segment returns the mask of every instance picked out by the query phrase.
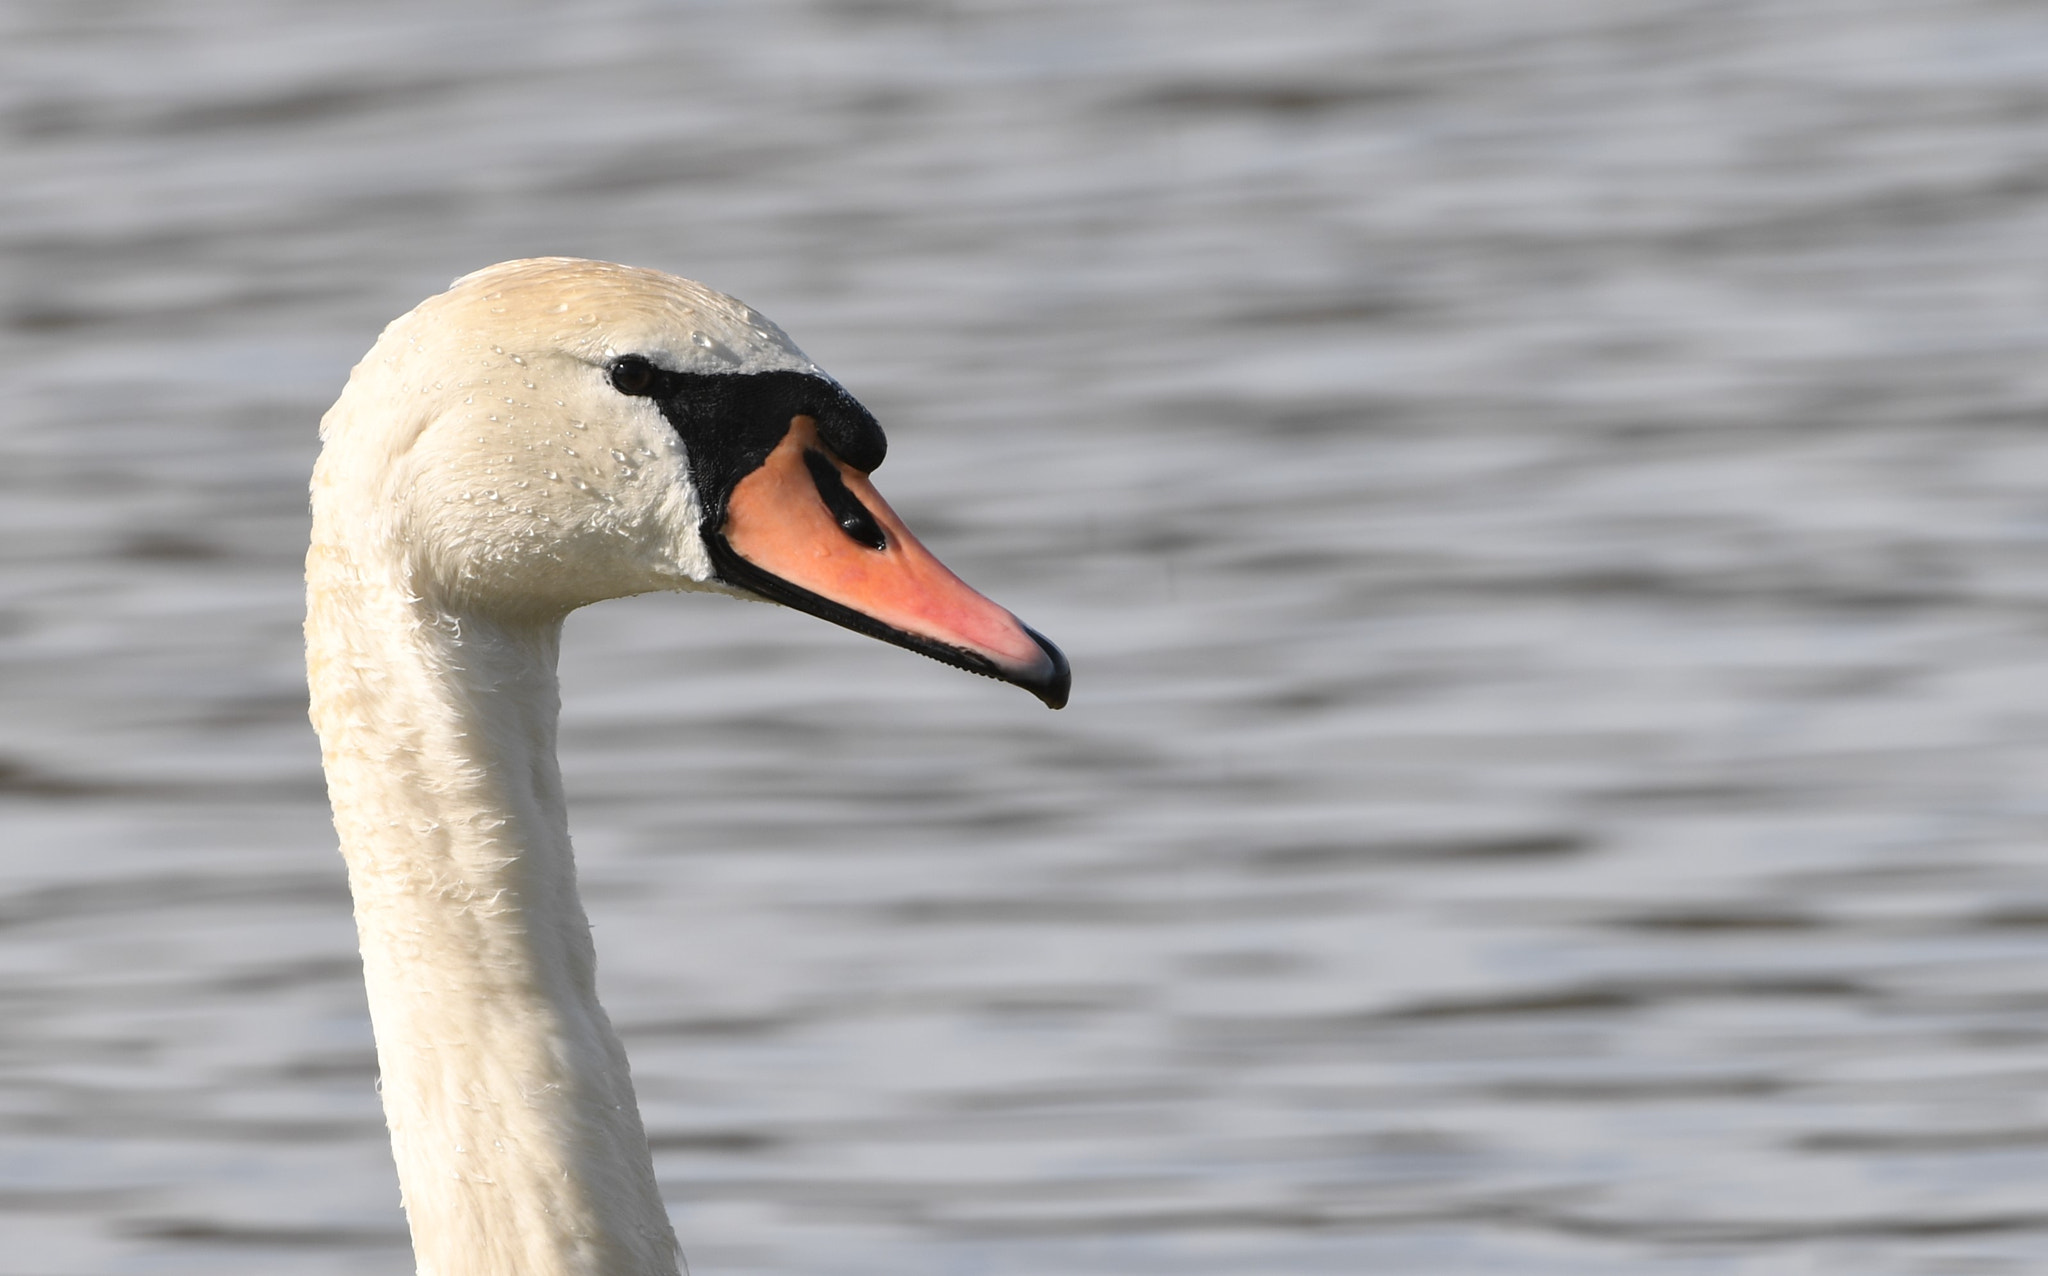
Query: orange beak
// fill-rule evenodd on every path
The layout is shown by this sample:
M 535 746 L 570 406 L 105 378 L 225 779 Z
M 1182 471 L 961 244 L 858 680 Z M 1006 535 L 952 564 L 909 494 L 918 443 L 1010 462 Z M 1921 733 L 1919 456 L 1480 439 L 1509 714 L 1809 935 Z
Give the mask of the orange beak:
M 1021 686 L 1056 710 L 1066 704 L 1071 678 L 1068 662 L 1055 646 L 952 574 L 912 535 L 863 473 L 838 459 L 820 440 L 814 418 L 799 414 L 763 462 L 734 485 L 725 504 L 723 525 L 706 536 L 721 576 L 728 583 L 944 662 Z

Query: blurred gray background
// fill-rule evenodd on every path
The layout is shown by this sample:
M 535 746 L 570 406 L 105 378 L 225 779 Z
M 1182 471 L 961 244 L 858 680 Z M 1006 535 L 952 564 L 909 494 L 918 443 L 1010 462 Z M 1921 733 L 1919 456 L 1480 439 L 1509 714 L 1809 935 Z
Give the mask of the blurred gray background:
M 2048 1265 L 2048 11 L 2026 3 L 1292 2 L 539 4 L 8 1 L 0 31 L 0 1274 L 408 1272 L 349 920 L 299 680 L 299 576 L 315 421 L 383 323 L 459 274 L 501 258 L 563 252 L 697 276 L 768 313 L 881 416 L 895 444 L 881 486 L 953 567 L 1067 646 L 1077 677 L 1067 712 L 777 609 L 673 596 L 602 605 L 569 624 L 564 757 L 609 1004 L 632 1053 L 665 1191 L 696 1272 L 1305 1276 L 1310 1273 L 2006 1273 Z

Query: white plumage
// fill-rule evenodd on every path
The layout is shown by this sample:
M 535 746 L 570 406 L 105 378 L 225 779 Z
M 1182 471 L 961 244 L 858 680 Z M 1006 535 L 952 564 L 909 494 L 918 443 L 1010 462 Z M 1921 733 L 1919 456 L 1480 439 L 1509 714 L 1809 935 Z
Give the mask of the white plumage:
M 388 326 L 322 424 L 323 451 L 313 478 L 306 634 L 312 710 L 354 898 L 387 1117 L 420 1272 L 438 1276 L 650 1276 L 676 1272 L 677 1245 L 658 1194 L 624 1053 L 595 995 L 593 944 L 576 886 L 556 752 L 557 652 L 563 616 L 586 602 L 655 590 L 759 591 L 722 577 L 712 551 L 732 489 L 703 489 L 672 403 L 620 390 L 625 355 L 680 379 L 792 372 L 834 389 L 781 331 L 734 300 L 673 276 L 596 262 L 550 259 L 501 264 L 469 276 Z M 1040 665 L 961 637 L 942 616 L 923 628 L 899 620 L 878 635 L 1064 698 L 1065 665 L 1048 643 Z M 828 532 L 803 553 L 885 574 L 916 545 L 889 516 L 887 552 L 841 543 Z M 807 527 L 833 476 L 823 475 L 815 495 L 793 480 L 750 500 Z M 838 465 L 855 496 L 883 512 L 861 472 Z M 825 605 L 867 611 L 859 597 L 827 596 Z

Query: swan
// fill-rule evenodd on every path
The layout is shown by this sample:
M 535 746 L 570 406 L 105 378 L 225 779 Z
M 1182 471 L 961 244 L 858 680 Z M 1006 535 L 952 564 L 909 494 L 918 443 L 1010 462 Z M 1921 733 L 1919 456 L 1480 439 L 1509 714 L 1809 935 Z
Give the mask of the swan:
M 322 449 L 312 478 L 306 633 L 310 706 L 353 898 L 386 1118 L 419 1272 L 426 1276 L 673 1276 L 679 1251 L 658 1190 L 624 1051 L 594 993 L 594 944 L 577 890 L 556 748 L 559 637 L 566 613 L 594 601 L 658 590 L 706 591 L 773 601 L 1065 704 L 1070 668 L 1056 647 L 952 575 L 905 528 L 868 479 L 886 451 L 876 419 L 771 323 L 739 302 L 681 277 L 609 263 L 551 257 L 502 263 L 468 275 L 388 325 L 321 422 Z

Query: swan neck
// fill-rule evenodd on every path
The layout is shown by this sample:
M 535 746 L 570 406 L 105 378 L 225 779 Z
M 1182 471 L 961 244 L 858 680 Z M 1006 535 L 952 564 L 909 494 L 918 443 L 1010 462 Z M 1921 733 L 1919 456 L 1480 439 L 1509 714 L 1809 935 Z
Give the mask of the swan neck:
M 308 652 L 313 714 L 355 905 L 385 1108 L 420 1273 L 436 1276 L 671 1276 L 677 1269 L 674 1237 L 661 1204 L 623 1050 L 596 997 L 593 943 L 577 887 L 556 754 L 560 617 L 510 618 L 463 612 L 336 563 L 317 546 L 309 563 Z

